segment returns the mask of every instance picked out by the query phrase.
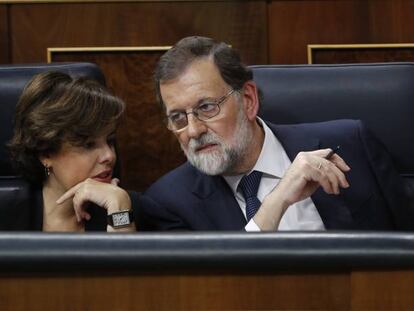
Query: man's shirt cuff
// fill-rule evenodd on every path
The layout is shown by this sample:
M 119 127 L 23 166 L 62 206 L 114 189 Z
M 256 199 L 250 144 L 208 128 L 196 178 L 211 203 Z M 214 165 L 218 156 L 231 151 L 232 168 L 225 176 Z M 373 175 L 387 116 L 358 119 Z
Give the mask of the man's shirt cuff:
M 253 218 L 252 218 L 245 227 L 245 231 L 248 232 L 258 232 L 262 231 L 260 229 L 254 221 Z

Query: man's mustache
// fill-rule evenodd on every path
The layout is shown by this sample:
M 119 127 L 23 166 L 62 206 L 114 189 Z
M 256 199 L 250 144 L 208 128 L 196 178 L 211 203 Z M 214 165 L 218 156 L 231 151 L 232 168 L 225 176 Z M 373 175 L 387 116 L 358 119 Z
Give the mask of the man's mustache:
M 197 139 L 191 138 L 188 145 L 188 150 L 193 152 L 198 148 L 204 145 L 208 144 L 212 144 L 221 145 L 221 143 L 219 139 L 212 134 L 210 133 L 208 133 L 204 134 Z

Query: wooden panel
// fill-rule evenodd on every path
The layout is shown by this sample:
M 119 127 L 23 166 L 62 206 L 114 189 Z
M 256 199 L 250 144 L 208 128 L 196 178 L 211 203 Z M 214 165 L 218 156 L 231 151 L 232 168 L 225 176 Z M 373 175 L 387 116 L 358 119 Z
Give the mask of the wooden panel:
M 309 63 L 318 64 L 347 63 L 361 63 L 384 62 L 395 62 L 414 61 L 414 44 L 395 44 L 391 45 L 326 45 L 310 46 L 308 51 L 309 55 L 308 54 Z
M 3 4 L 0 4 L 0 63 L 8 63 L 10 62 L 9 55 L 9 38 L 8 17 L 8 6 Z
M 366 43 L 409 43 L 414 42 L 414 34 L 412 30 L 414 27 L 414 20 L 412 17 L 412 13 L 414 9 L 414 2 L 409 0 L 394 0 L 380 1 L 370 0 L 370 7 L 371 9 L 369 23 L 366 24 L 370 29 L 371 40 Z
M 108 87 L 118 96 L 122 98 L 127 104 L 126 119 L 121 125 L 118 132 L 118 138 L 119 154 L 121 162 L 121 181 L 124 188 L 143 191 L 153 182 L 165 173 L 183 163 L 185 158 L 174 136 L 166 128 L 162 120 L 164 114 L 156 101 L 153 78 L 153 74 L 156 63 L 165 50 L 153 51 L 113 51 L 109 50 L 98 52 L 66 52 L 52 53 L 51 61 L 84 61 L 97 63 L 103 71 L 106 78 Z
M 412 311 L 414 308 L 414 297 L 413 293 L 414 287 L 414 271 L 369 271 L 367 272 L 353 272 L 352 275 L 351 287 L 352 303 L 352 310 L 357 311 L 364 311 L 368 310 L 383 311 L 395 310 L 402 311 Z M 364 295 L 358 295 L 358 293 L 364 292 Z
M 196 34 L 210 36 L 227 42 L 240 50 L 244 60 L 248 63 L 267 63 L 267 26 L 266 1 L 191 2 L 115 3 L 51 4 L 28 4 L 22 5 L 16 4 L 11 6 L 11 33 L 13 51 L 12 58 L 13 63 L 45 61 L 46 47 L 91 46 L 170 46 L 183 37 Z
M 379 1 L 373 0 L 361 1 L 357 0 L 343 1 L 312 1 L 303 0 L 301 1 L 272 1 L 269 7 L 269 63 L 293 64 L 298 63 L 306 63 L 306 45 L 311 44 L 330 44 L 407 43 L 414 42 L 414 33 L 410 30 L 414 28 L 414 21 L 410 16 L 414 9 L 414 1 L 396 0 L 385 0 Z
M 4 277 L 0 278 L 0 310 L 5 311 L 20 311 L 69 310 L 73 311 L 136 310 L 261 310 L 349 310 L 349 297 L 350 282 L 348 274 L 310 274 L 297 275 L 272 274 L 260 275 L 232 275 L 224 274 L 208 275 L 186 274 L 179 275 L 101 276 L 80 276 L 68 277 L 62 276 Z
M 270 63 L 292 64 L 297 63 L 307 63 L 307 44 L 360 43 L 365 42 L 368 35 L 368 30 L 367 23 L 369 19 L 368 13 L 369 5 L 369 1 L 349 0 L 351 1 L 272 1 L 269 7 L 269 53 Z

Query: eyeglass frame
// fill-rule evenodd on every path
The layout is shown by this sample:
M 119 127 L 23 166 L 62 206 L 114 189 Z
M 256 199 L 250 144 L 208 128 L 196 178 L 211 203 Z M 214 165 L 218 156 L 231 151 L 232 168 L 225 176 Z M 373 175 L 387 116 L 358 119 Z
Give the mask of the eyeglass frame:
M 219 115 L 221 111 L 221 107 L 220 105 L 226 102 L 229 97 L 236 92 L 238 93 L 240 91 L 235 89 L 231 89 L 228 93 L 221 97 L 212 101 L 210 104 L 214 104 L 217 106 L 218 110 L 216 114 L 212 116 L 205 119 L 200 119 L 197 111 L 202 104 L 199 105 L 193 108 L 189 111 L 184 110 L 180 112 L 185 113 L 187 121 L 187 125 L 179 129 L 174 129 L 170 127 L 170 116 L 172 115 L 168 115 L 164 118 L 167 124 L 167 128 L 171 131 L 176 133 L 184 131 L 188 126 L 188 116 L 189 114 L 193 114 L 197 119 L 198 120 L 204 122 L 209 122 L 209 120 Z

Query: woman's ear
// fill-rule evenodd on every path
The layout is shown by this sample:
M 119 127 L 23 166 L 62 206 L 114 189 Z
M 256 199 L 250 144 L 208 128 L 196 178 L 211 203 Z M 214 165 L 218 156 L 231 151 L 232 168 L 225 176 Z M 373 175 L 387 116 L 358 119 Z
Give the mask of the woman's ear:
M 259 101 L 258 96 L 257 87 L 254 81 L 250 80 L 245 83 L 243 88 L 243 92 L 242 94 L 244 102 L 244 106 L 245 114 L 248 119 L 248 120 L 253 121 L 255 120 L 259 110 Z
M 51 161 L 50 157 L 43 155 L 44 156 L 39 156 L 39 160 L 44 167 L 51 167 Z
M 52 162 L 50 158 L 46 156 L 40 156 L 39 159 L 40 163 L 43 165 L 45 173 L 46 178 L 48 178 L 50 176 L 52 169 Z

